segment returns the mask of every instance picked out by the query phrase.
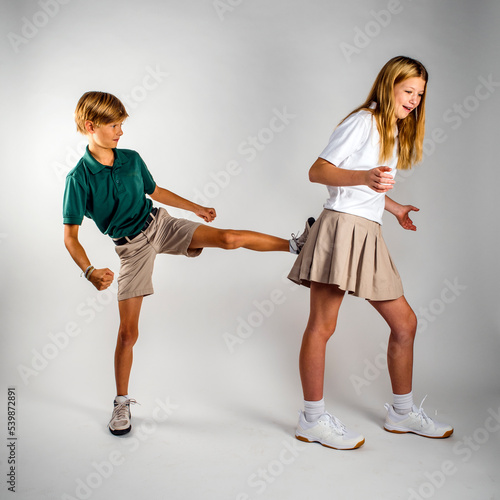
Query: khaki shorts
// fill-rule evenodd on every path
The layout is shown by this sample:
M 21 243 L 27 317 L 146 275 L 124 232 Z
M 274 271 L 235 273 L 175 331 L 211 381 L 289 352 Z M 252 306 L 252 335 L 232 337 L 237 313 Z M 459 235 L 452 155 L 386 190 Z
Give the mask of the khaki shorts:
M 121 265 L 118 280 L 118 301 L 140 296 L 146 296 L 154 293 L 152 278 L 154 263 L 157 254 L 183 255 L 193 257 L 199 256 L 203 249 L 190 250 L 189 246 L 194 232 L 201 223 L 194 222 L 184 219 L 173 218 L 164 208 L 159 208 L 156 217 L 146 229 L 128 243 L 115 247 L 116 252 L 120 258 Z

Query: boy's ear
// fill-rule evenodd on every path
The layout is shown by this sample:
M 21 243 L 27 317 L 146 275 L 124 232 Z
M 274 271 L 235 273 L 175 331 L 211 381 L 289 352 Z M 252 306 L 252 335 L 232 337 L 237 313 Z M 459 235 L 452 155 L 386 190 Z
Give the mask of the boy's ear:
M 95 127 L 92 121 L 86 120 L 85 123 L 85 129 L 88 135 L 89 134 L 93 134 L 95 131 Z

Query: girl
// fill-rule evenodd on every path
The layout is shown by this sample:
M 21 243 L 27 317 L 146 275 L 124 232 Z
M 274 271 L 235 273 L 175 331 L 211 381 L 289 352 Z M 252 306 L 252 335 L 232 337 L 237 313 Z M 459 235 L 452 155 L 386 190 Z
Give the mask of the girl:
M 388 324 L 391 330 L 388 347 L 388 366 L 394 398 L 392 405 L 386 404 L 387 415 L 384 427 L 387 431 L 398 433 L 412 432 L 426 437 L 441 438 L 450 436 L 454 430 L 451 426 L 434 421 L 413 404 L 412 386 L 413 346 L 417 323 L 415 315 L 404 296 L 400 278 L 386 247 L 381 232 L 382 216 L 384 209 L 393 214 L 405 230 L 417 230 L 408 214 L 419 209 L 410 205 L 400 205 L 385 194 L 393 188 L 396 169 L 408 169 L 422 158 L 425 114 L 425 97 L 428 74 L 421 62 L 400 55 L 388 61 L 378 75 L 366 101 L 343 120 L 333 133 L 327 146 L 309 170 L 310 181 L 327 185 L 329 197 L 289 275 L 292 281 L 310 287 L 310 316 L 303 338 L 299 364 L 304 397 L 304 410 L 300 414 L 296 435 L 297 439 L 308 442 L 318 442 L 325 446 L 337 449 L 354 449 L 364 444 L 364 437 L 348 429 L 335 417 L 325 411 L 323 388 L 326 343 L 335 331 L 338 314 L 345 292 L 367 299 Z

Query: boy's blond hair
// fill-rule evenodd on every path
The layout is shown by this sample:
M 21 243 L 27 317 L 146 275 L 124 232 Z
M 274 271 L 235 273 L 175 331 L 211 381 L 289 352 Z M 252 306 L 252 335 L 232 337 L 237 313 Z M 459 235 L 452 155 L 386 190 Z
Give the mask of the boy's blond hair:
M 74 116 L 78 131 L 86 136 L 87 132 L 85 126 L 85 121 L 90 121 L 97 127 L 109 124 L 123 121 L 129 116 L 123 104 L 118 98 L 111 94 L 97 91 L 91 91 L 86 93 L 79 99 Z

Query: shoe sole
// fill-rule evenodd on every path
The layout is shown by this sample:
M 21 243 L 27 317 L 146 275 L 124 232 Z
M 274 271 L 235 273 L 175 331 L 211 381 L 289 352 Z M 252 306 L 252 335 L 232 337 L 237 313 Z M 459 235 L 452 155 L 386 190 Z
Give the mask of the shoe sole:
M 388 432 L 399 434 L 413 433 L 413 434 L 432 439 L 442 439 L 450 437 L 453 434 L 454 430 L 452 429 L 439 436 L 433 436 L 417 432 L 418 431 L 410 430 L 400 430 L 390 429 L 384 426 L 384 430 Z
M 112 429 L 109 427 L 108 427 L 110 431 L 113 435 L 118 436 L 126 434 L 131 431 L 132 426 L 127 427 L 129 428 L 123 429 Z
M 352 447 L 340 448 L 342 447 L 336 447 L 322 443 L 321 441 L 315 440 L 310 440 L 307 438 L 296 434 L 295 437 L 299 440 L 303 442 L 312 443 L 317 443 L 323 446 L 331 449 L 342 450 L 351 450 L 356 449 L 360 447 L 365 443 L 365 439 L 362 440 Z

